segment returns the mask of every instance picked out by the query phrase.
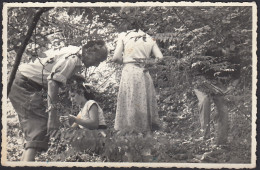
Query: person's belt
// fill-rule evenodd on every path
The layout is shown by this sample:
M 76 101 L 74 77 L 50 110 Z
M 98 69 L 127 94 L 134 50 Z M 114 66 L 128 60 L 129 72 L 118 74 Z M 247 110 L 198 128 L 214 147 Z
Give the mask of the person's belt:
M 28 84 L 26 85 L 28 85 L 38 91 L 42 90 L 43 86 L 39 84 L 28 78 L 19 72 L 18 75 L 20 73 L 21 78 Z
M 131 64 L 140 68 L 143 68 L 143 72 L 147 72 L 150 71 L 146 68 L 144 63 L 143 62 L 129 61 L 130 62 L 125 62 L 123 63 L 124 65 Z
M 98 129 L 107 129 L 107 126 L 105 125 L 100 125 L 99 124 Z

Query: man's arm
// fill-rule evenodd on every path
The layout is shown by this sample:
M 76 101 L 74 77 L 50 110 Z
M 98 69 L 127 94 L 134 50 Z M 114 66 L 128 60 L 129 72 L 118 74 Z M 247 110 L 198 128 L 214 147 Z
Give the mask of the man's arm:
M 49 80 L 48 83 L 48 116 L 48 120 L 47 129 L 48 133 L 52 131 L 53 130 L 57 130 L 59 126 L 59 121 L 57 115 L 57 105 L 58 97 L 59 83 L 57 81 L 53 80 Z

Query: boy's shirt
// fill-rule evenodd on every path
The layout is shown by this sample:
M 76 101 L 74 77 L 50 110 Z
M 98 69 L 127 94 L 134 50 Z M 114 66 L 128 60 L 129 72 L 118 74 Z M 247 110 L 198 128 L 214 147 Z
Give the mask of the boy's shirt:
M 216 49 L 215 51 L 213 50 L 210 52 L 206 52 L 205 56 L 207 56 L 204 61 L 194 62 L 198 64 L 193 64 L 193 71 L 194 75 L 193 79 L 193 87 L 197 89 L 206 93 L 210 94 L 217 92 L 214 90 L 220 90 L 218 89 L 225 91 L 227 86 L 233 81 L 240 78 L 240 60 L 239 56 L 236 55 L 235 51 L 229 53 L 229 54 L 225 55 L 222 50 Z M 210 88 L 212 87 L 213 89 Z
M 43 87 L 47 87 L 47 82 L 51 79 L 59 82 L 63 84 L 64 86 L 66 83 L 68 78 L 69 78 L 75 73 L 80 71 L 82 64 L 81 60 L 78 56 L 81 48 L 80 47 L 72 46 L 67 46 L 69 47 L 64 47 L 59 50 L 56 50 L 51 53 L 50 52 L 46 53 L 46 58 L 39 58 L 35 60 L 35 62 L 24 64 L 22 64 L 19 68 L 20 73 L 35 82 L 43 86 Z

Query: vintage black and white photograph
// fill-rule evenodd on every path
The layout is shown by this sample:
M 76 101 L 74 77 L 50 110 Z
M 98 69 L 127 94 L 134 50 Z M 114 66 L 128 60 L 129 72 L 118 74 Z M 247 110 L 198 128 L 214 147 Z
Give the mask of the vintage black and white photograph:
M 151 167 L 252 168 L 256 166 L 256 63 L 256 24 L 257 16 L 255 3 L 206 3 L 201 2 L 161 3 L 144 2 L 132 3 L 60 3 L 3 3 L 3 54 L 2 81 L 3 85 L 2 100 L 2 154 L 1 165 L 6 166 L 95 166 L 122 167 L 126 166 Z

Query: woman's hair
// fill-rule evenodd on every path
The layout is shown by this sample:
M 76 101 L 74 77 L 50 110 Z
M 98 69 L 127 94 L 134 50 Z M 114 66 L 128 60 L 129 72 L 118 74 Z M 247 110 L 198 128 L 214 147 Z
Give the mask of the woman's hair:
M 144 28 L 143 20 L 139 19 L 143 17 L 140 17 L 140 13 L 141 9 L 140 7 L 122 7 L 120 11 L 120 15 L 122 19 L 122 23 L 121 26 L 123 30 L 123 31 L 132 30 L 134 29 L 137 30 L 141 29 L 142 31 Z
M 76 86 L 70 88 L 70 92 L 76 93 L 80 95 L 84 94 L 82 95 L 84 96 L 86 100 L 93 100 L 95 99 L 95 95 L 94 95 L 92 91 L 91 93 L 91 88 L 89 86 L 81 84 L 77 84 Z
M 126 29 L 129 30 L 133 30 L 133 29 L 137 30 L 142 29 L 142 25 L 140 21 L 138 19 L 130 18 L 132 19 L 128 18 L 129 19 L 125 21 L 126 23 Z

